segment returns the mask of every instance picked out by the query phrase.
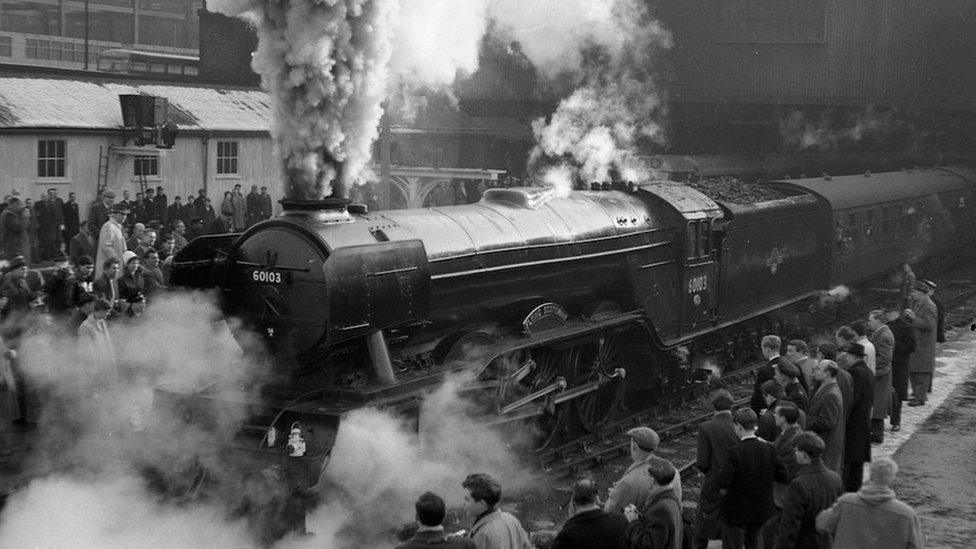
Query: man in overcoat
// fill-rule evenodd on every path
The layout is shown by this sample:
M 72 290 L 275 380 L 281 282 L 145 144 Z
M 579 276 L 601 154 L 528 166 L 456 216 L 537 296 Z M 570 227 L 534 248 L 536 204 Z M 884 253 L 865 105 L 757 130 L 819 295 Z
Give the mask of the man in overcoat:
M 871 419 L 871 442 L 882 443 L 884 438 L 884 422 L 890 408 L 892 388 L 891 377 L 891 367 L 895 341 L 892 331 L 885 323 L 886 315 L 883 310 L 878 309 L 870 312 L 868 316 L 868 326 L 871 333 L 869 337 L 874 345 L 876 352 L 876 366 L 874 376 L 873 396 L 874 395 Z
M 887 307 L 887 324 L 893 334 L 895 343 L 892 358 L 892 381 L 893 391 L 891 411 L 891 430 L 895 432 L 900 430 L 902 403 L 908 400 L 909 396 L 908 390 L 909 382 L 908 364 L 916 346 L 914 327 L 901 315 L 898 305 L 894 303 Z
M 704 476 L 701 488 L 695 523 L 695 549 L 706 549 L 709 539 L 719 539 L 721 535 L 721 528 L 718 514 L 722 499 L 718 483 L 718 476 L 725 465 L 729 449 L 739 441 L 735 432 L 731 409 L 734 400 L 731 394 L 725 389 L 714 392 L 711 403 L 715 411 L 713 417 L 699 427 L 697 448 L 696 465 Z
M 842 481 L 837 473 L 827 468 L 823 463 L 821 457 L 825 449 L 825 443 L 813 432 L 805 432 L 797 435 L 794 440 L 794 454 L 799 467 L 796 477 L 790 482 L 785 495 L 778 529 L 773 546 L 776 549 L 830 549 L 830 540 L 826 535 L 816 530 L 816 518 L 821 511 L 830 507 L 843 492 Z
M 842 394 L 836 380 L 839 369 L 838 365 L 833 360 L 823 360 L 814 367 L 814 379 L 820 384 L 809 402 L 807 425 L 808 429 L 818 435 L 825 443 L 825 450 L 823 456 L 823 460 L 826 466 L 839 474 L 843 471 L 842 465 L 844 452 L 845 418 Z
M 639 512 L 631 506 L 624 510 L 624 514 L 629 522 L 626 533 L 630 549 L 681 549 L 683 538 L 683 527 L 680 503 L 670 485 L 677 474 L 675 467 L 669 462 L 661 460 L 651 464 L 648 468 L 647 473 L 653 481 L 657 489 L 649 500 Z M 612 545 L 607 543 L 591 545 L 586 547 L 605 547 L 609 549 Z
M 873 387 L 873 375 L 864 361 L 865 351 L 860 344 L 855 343 L 850 345 L 838 355 L 838 365 L 850 373 L 853 381 L 853 402 L 851 414 L 845 426 L 844 453 L 844 468 L 843 477 L 846 491 L 853 492 L 859 490 L 863 480 L 863 468 L 865 463 L 870 461 L 871 446 L 870 441 L 870 422 L 874 396 Z
M 628 505 L 633 504 L 640 507 L 655 489 L 646 471 L 652 461 L 665 459 L 653 454 L 659 443 L 659 437 L 655 431 L 647 427 L 638 427 L 627 431 L 627 435 L 631 440 L 630 451 L 632 463 L 617 482 L 612 487 L 604 507 L 607 511 L 622 513 L 624 508 Z M 680 476 L 672 482 L 672 487 L 680 500 L 682 494 Z
M 24 215 L 24 204 L 19 197 L 14 196 L 10 200 L 8 205 L 0 215 L 0 239 L 5 257 L 9 260 L 15 257 L 23 255 L 25 246 L 28 240 L 28 231 L 29 220 Z
M 601 507 L 598 498 L 599 487 L 593 479 L 584 477 L 574 482 L 570 507 L 570 517 L 556 536 L 552 545 L 552 549 L 589 549 L 595 547 L 605 547 L 609 549 L 628 549 L 626 534 L 627 528 L 627 519 L 621 514 L 608 512 Z
M 122 227 L 122 224 L 126 216 L 127 210 L 120 206 L 114 206 L 111 212 L 110 218 L 100 229 L 97 246 L 96 269 L 95 277 L 99 278 L 103 271 L 105 261 L 109 259 L 116 259 L 120 261 L 127 248 Z
M 910 295 L 910 307 L 906 309 L 903 314 L 911 322 L 915 332 L 916 347 L 910 358 L 908 367 L 909 377 L 912 388 L 912 396 L 908 406 L 920 406 L 925 404 L 935 368 L 935 359 L 938 315 L 936 306 L 926 294 L 927 288 L 923 283 L 918 283 L 913 289 Z

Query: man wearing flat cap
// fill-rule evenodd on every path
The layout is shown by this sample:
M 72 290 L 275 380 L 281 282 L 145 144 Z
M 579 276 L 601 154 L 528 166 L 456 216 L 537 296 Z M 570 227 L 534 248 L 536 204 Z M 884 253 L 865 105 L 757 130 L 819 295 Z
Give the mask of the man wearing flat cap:
M 935 356 L 937 339 L 938 313 L 936 306 L 927 294 L 928 286 L 920 282 L 910 291 L 909 308 L 904 310 L 903 316 L 910 321 L 915 333 L 916 347 L 910 358 L 908 367 L 909 379 L 912 389 L 912 395 L 908 406 L 920 406 L 925 404 L 935 368 Z
M 122 205 L 112 207 L 108 221 L 102 226 L 98 242 L 97 254 L 95 262 L 96 268 L 95 279 L 101 277 L 105 261 L 109 259 L 116 259 L 121 262 L 123 254 L 127 251 L 127 247 L 122 227 L 127 211 Z
M 852 379 L 852 404 L 850 414 L 845 425 L 843 477 L 846 491 L 856 492 L 862 484 L 864 463 L 870 461 L 871 441 L 871 412 L 873 405 L 873 375 L 864 362 L 865 352 L 861 344 L 853 343 L 842 349 L 837 358 L 838 365 L 849 373 Z
M 799 468 L 796 476 L 790 483 L 786 491 L 774 545 L 774 549 L 818 549 L 830 546 L 830 540 L 826 535 L 816 530 L 816 516 L 823 510 L 830 508 L 836 499 L 843 494 L 842 482 L 838 474 L 825 466 L 821 458 L 825 450 L 824 441 L 813 432 L 807 431 L 797 435 L 794 439 L 794 455 Z
M 658 434 L 652 429 L 647 427 L 638 427 L 630 430 L 626 433 L 630 440 L 630 454 L 633 462 L 618 481 L 612 487 L 604 508 L 610 512 L 622 513 L 624 508 L 631 504 L 640 508 L 656 489 L 647 473 L 647 469 L 653 461 L 660 460 L 667 461 L 653 454 L 660 442 Z M 680 474 L 667 486 L 673 489 L 679 501 L 681 500 L 681 489 Z

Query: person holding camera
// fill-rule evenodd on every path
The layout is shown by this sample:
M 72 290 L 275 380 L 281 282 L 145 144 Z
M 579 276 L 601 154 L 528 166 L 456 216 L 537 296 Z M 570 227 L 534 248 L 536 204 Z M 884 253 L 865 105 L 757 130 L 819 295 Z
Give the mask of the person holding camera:
M 644 504 L 641 512 L 632 504 L 624 508 L 624 514 L 629 524 L 626 532 L 630 549 L 681 549 L 683 538 L 683 526 L 680 503 L 677 495 L 670 486 L 677 474 L 676 468 L 666 460 L 651 461 L 646 472 L 655 484 L 655 490 L 652 495 Z

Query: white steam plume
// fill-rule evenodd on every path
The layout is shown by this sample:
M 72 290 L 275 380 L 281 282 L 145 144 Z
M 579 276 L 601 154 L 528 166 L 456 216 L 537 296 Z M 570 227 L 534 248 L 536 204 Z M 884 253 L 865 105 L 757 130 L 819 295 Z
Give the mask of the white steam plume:
M 143 317 L 134 321 L 122 318 L 110 323 L 117 368 L 107 368 L 106 355 L 95 353 L 100 362 L 92 363 L 85 349 L 64 333 L 50 331 L 60 327 L 39 325 L 25 335 L 18 354 L 29 386 L 38 396 L 40 414 L 36 430 L 29 432 L 34 449 L 25 461 L 24 477 L 31 482 L 10 498 L 0 517 L 0 547 L 154 548 L 252 547 L 246 525 L 224 519 L 228 509 L 220 502 L 181 507 L 163 504 L 159 494 L 149 492 L 138 472 L 151 468 L 167 472 L 198 458 L 206 464 L 210 458 L 200 451 L 236 432 L 245 411 L 231 404 L 223 407 L 210 428 L 167 419 L 166 415 L 153 415 L 154 435 L 143 433 L 155 385 L 178 381 L 195 388 L 211 386 L 214 399 L 226 402 L 242 401 L 247 383 L 260 374 L 262 367 L 246 362 L 258 349 L 251 349 L 245 354 L 229 333 L 209 295 L 194 293 L 157 296 Z M 210 385 L 218 374 L 226 383 Z
M 362 547 L 389 547 L 391 542 L 390 533 L 395 527 L 414 520 L 413 504 L 422 492 L 431 491 L 441 496 L 449 507 L 460 508 L 463 504 L 462 481 L 468 473 L 490 473 L 502 483 L 504 492 L 529 481 L 528 470 L 522 467 L 513 448 L 519 442 L 503 436 L 469 414 L 471 403 L 459 397 L 460 378 L 448 381 L 425 399 L 421 407 L 418 436 L 408 422 L 386 413 L 369 409 L 357 410 L 342 419 L 331 461 L 320 483 L 324 501 L 310 517 L 308 527 L 317 535 L 309 540 L 288 540 L 281 549 L 307 549 L 324 546 L 339 549 Z
M 663 143 L 664 92 L 659 88 L 655 74 L 658 53 L 671 46 L 671 35 L 652 18 L 643 4 L 629 0 L 618 0 L 614 2 L 596 2 L 608 28 L 614 28 L 617 32 L 600 32 L 588 37 L 593 41 L 580 51 L 583 76 L 580 86 L 567 98 L 561 101 L 555 113 L 546 120 L 539 119 L 532 124 L 537 144 L 530 154 L 530 169 L 538 173 L 553 165 L 569 166 L 583 182 L 605 181 L 616 175 L 626 180 L 639 180 L 653 176 L 639 159 L 641 144 Z M 600 37 L 617 39 L 596 41 Z
M 382 114 L 381 103 L 384 98 L 398 7 L 397 0 L 294 0 L 286 2 L 271 0 L 210 0 L 208 9 L 228 15 L 246 17 L 255 24 L 260 41 L 252 65 L 262 79 L 262 85 L 274 96 L 275 120 L 272 130 L 278 154 L 284 163 L 286 193 L 290 198 L 311 199 L 330 195 L 345 196 L 349 185 L 360 180 L 370 158 L 372 144 L 378 134 L 377 126 Z

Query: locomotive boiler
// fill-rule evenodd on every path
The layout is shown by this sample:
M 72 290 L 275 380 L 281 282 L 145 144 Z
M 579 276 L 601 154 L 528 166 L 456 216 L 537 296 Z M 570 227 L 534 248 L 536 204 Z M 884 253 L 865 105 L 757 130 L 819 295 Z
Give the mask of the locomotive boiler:
M 502 424 L 535 420 L 542 444 L 578 430 L 598 431 L 614 413 L 625 391 L 661 378 L 665 364 L 627 359 L 627 350 L 645 342 L 660 350 L 695 345 L 736 325 L 816 295 L 836 284 L 861 282 L 973 240 L 975 173 L 967 167 L 765 182 L 766 199 L 752 204 L 673 182 L 607 184 L 557 197 L 550 188 L 491 189 L 477 204 L 428 209 L 371 212 L 342 200 L 283 202 L 285 213 L 240 233 L 197 238 L 174 260 L 172 281 L 181 286 L 218 289 L 225 312 L 243 320 L 243 330 L 261 335 L 276 358 L 277 374 L 246 402 L 253 418 L 234 441 L 222 441 L 220 452 L 245 452 L 252 467 L 276 462 L 312 485 L 326 463 L 340 417 L 358 407 L 380 407 L 409 413 L 425 393 L 451 375 L 464 373 L 463 389 L 478 404 L 486 422 Z M 190 392 L 161 387 L 156 399 L 203 415 L 217 402 L 206 390 Z M 308 452 L 296 460 L 279 436 L 297 422 L 303 426 Z

